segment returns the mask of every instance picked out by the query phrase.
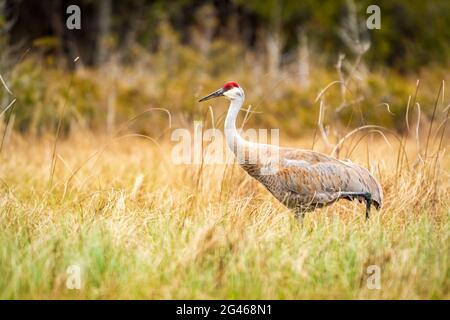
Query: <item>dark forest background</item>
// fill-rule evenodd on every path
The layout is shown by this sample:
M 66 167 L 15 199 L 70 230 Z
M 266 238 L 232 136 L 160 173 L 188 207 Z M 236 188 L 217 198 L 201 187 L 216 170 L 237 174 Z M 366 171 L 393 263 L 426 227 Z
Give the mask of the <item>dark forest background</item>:
M 58 1 L 0 0 L 0 73 L 10 89 L 0 91 L 3 121 L 21 132 L 40 133 L 56 129 L 60 118 L 65 133 L 78 128 L 112 131 L 123 122 L 152 108 L 164 108 L 171 112 L 174 122 L 181 126 L 189 126 L 193 119 L 204 117 L 204 110 L 196 102 L 199 96 L 230 80 L 238 81 L 246 90 L 249 105 L 256 111 L 248 120 L 250 125 L 283 128 L 285 133 L 295 135 L 301 130 L 316 128 L 322 102 L 324 113 L 321 121 L 325 128 L 331 121 L 336 126 L 354 127 L 373 122 L 405 133 L 405 115 L 410 108 L 422 112 L 421 122 L 432 116 L 436 95 L 443 80 L 449 82 L 450 32 L 450 0 L 415 1 L 395 0 L 337 0 L 333 1 L 253 0 L 179 0 L 171 1 L 125 0 L 121 1 L 101 0 Z M 152 126 L 145 121 L 133 123 L 133 130 L 150 134 L 166 127 L 166 115 L 151 114 Z M 67 6 L 77 4 L 81 10 L 81 30 L 69 30 L 66 26 Z M 381 29 L 367 30 L 367 6 L 377 4 L 381 11 Z M 324 88 L 328 88 L 319 102 L 316 98 Z M 5 112 L 6 108 L 15 97 L 15 104 Z M 413 97 L 416 91 L 418 107 L 414 105 Z
M 168 20 L 183 44 L 195 44 L 195 30 L 208 38 L 221 38 L 227 41 L 240 43 L 252 50 L 257 50 L 268 36 L 279 37 L 281 54 L 288 56 L 298 46 L 301 34 L 306 34 L 320 50 L 332 57 L 333 52 L 341 51 L 344 44 L 338 31 L 347 10 L 346 0 L 326 1 L 305 0 L 299 1 L 277 0 L 260 1 L 252 0 L 180 0 L 166 1 L 144 0 L 86 0 L 82 1 L 60 0 L 7 0 L 3 6 L 3 16 L 9 23 L 9 45 L 39 46 L 61 57 L 81 55 L 89 65 L 99 64 L 107 58 L 109 49 L 119 51 L 124 61 L 128 58 L 130 46 L 137 45 L 152 51 L 158 50 L 161 43 L 161 34 L 157 31 L 161 21 Z M 370 16 L 364 11 L 370 4 L 376 4 L 382 8 L 382 28 L 365 35 L 371 39 L 372 49 L 367 56 L 367 61 L 374 65 L 383 64 L 404 71 L 416 70 L 424 65 L 447 62 L 450 52 L 450 1 L 442 0 L 418 1 L 392 0 L 358 0 L 355 7 L 362 18 Z M 64 26 L 67 18 L 66 9 L 70 4 L 78 4 L 82 13 L 82 30 L 69 30 Z

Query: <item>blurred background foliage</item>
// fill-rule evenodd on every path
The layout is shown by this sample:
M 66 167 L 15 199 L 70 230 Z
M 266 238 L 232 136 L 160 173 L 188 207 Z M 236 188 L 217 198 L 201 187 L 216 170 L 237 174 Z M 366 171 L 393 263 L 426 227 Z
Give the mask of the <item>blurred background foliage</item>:
M 324 113 L 323 123 L 347 128 L 369 123 L 381 125 L 401 132 L 405 130 L 405 115 L 409 97 L 414 95 L 417 78 L 421 81 L 417 99 L 424 117 L 431 114 L 436 95 L 442 80 L 449 81 L 450 33 L 450 1 L 442 0 L 419 1 L 383 0 L 337 1 L 245 0 L 196 1 L 190 0 L 162 1 L 136 0 L 25 1 L 0 0 L 0 72 L 11 91 L 0 89 L 0 108 L 5 108 L 14 97 L 17 101 L 3 116 L 5 122 L 22 132 L 37 134 L 56 129 L 60 118 L 63 132 L 82 129 L 115 131 L 129 119 L 152 108 L 165 108 L 170 111 L 175 125 L 190 127 L 193 120 L 205 118 L 209 108 L 196 102 L 200 96 L 230 80 L 238 81 L 246 90 L 248 104 L 253 112 L 249 120 L 250 126 L 282 128 L 285 134 L 292 135 L 316 127 L 319 114 L 318 94 L 327 87 L 322 96 Z M 168 127 L 167 114 L 155 109 L 127 125 L 133 130 L 148 134 L 158 133 Z M 377 4 L 381 10 L 381 30 L 369 30 L 365 27 L 367 6 Z M 66 29 L 66 7 L 76 3 L 81 9 L 81 30 Z M 216 109 L 216 121 L 226 110 L 222 106 Z

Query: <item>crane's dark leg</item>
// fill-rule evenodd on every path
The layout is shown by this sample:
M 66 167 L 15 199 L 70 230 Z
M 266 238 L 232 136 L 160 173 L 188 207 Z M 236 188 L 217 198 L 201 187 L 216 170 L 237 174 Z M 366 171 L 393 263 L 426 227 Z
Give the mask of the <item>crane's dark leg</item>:
M 360 197 L 364 198 L 366 205 L 366 219 L 369 219 L 370 212 L 370 208 L 372 203 L 372 200 L 371 193 L 367 192 L 340 192 L 340 197 L 342 198 L 346 198 L 350 200 Z
M 372 198 L 370 193 L 366 193 L 365 198 L 364 196 L 366 203 L 366 220 L 369 219 L 370 209 L 372 201 Z

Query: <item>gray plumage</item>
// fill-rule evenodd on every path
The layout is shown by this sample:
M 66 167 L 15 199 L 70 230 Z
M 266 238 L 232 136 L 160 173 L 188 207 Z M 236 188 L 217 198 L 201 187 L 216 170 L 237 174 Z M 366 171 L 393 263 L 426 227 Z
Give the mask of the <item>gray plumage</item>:
M 235 154 L 241 167 L 251 176 L 261 183 L 272 195 L 289 208 L 301 215 L 305 212 L 329 205 L 340 199 L 352 200 L 357 199 L 366 203 L 366 217 L 369 217 L 370 207 L 373 203 L 378 210 L 382 205 L 383 201 L 382 187 L 367 169 L 350 161 L 343 161 L 321 153 L 302 149 L 285 148 L 272 145 L 254 143 L 244 140 L 239 134 L 236 128 L 236 119 L 244 100 L 245 94 L 241 87 L 235 82 L 228 82 L 220 89 L 201 99 L 203 101 L 216 97 L 225 96 L 231 101 L 225 122 L 225 134 L 229 147 Z

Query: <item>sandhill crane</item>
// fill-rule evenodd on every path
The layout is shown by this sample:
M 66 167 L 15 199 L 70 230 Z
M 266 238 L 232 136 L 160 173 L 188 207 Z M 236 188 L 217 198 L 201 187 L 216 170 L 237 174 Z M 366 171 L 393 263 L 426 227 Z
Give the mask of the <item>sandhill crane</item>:
M 297 217 L 303 217 L 304 213 L 331 204 L 340 199 L 366 201 L 366 218 L 369 218 L 370 208 L 373 203 L 377 210 L 382 206 L 383 196 L 381 187 L 377 180 L 364 168 L 349 161 L 343 161 L 312 150 L 286 148 L 273 145 L 250 142 L 242 138 L 236 128 L 236 119 L 245 98 L 243 89 L 235 82 L 227 82 L 223 87 L 199 100 L 199 102 L 222 96 L 230 99 L 230 104 L 225 121 L 225 135 L 228 145 L 237 157 L 242 168 L 251 176 L 257 180 L 276 198 L 287 207 L 294 211 Z M 258 157 L 250 157 L 256 153 Z

